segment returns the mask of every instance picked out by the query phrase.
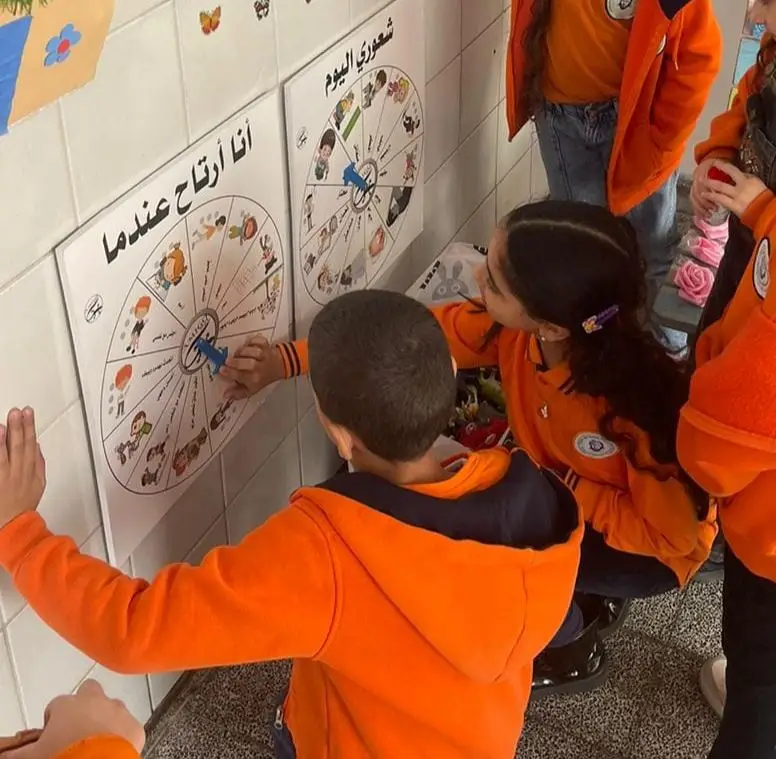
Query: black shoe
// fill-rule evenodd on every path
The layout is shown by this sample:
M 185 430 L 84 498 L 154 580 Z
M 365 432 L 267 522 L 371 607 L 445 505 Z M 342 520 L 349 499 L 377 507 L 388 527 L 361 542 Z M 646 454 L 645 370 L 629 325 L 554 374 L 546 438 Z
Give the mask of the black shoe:
M 601 608 L 599 616 L 599 634 L 602 639 L 608 638 L 619 630 L 627 618 L 631 603 L 631 599 L 601 598 Z
M 594 618 L 583 630 L 578 637 L 567 645 L 545 649 L 535 660 L 534 665 L 531 700 L 536 700 L 552 695 L 582 693 L 596 689 L 605 683 L 608 669 L 607 656 L 598 632 L 598 618 Z

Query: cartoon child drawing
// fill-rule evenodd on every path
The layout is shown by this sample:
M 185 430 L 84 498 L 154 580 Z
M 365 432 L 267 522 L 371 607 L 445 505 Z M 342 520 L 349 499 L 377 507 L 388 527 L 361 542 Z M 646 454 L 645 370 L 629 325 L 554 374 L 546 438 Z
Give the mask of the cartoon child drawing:
M 259 241 L 260 246 L 262 250 L 263 258 L 265 266 L 265 274 L 268 274 L 277 261 L 277 258 L 274 252 L 274 246 L 269 234 L 265 234 Z
M 413 118 L 413 116 L 408 113 L 403 117 L 403 126 L 407 135 L 411 137 L 415 132 L 420 125 L 420 118 Z
M 233 405 L 233 399 L 229 399 L 222 402 L 217 408 L 210 422 L 210 427 L 211 431 L 215 431 L 226 422 L 229 417 L 229 412 Z
M 380 70 L 375 77 L 374 81 L 369 83 L 363 90 L 363 108 L 367 109 L 371 107 L 374 100 L 377 95 L 387 83 L 387 75 L 385 70 Z
M 313 268 L 317 260 L 317 255 L 314 253 L 309 253 L 305 260 L 304 266 L 304 270 L 305 274 L 309 275 Z
M 328 265 L 324 265 L 318 277 L 317 284 L 320 291 L 326 294 L 331 294 L 335 280 L 330 271 Z
M 313 193 L 309 193 L 305 199 L 304 204 L 304 215 L 308 233 L 312 232 L 313 228 L 312 216 L 313 212 Z
M 413 186 L 406 186 L 404 187 L 394 187 L 392 191 L 389 206 L 389 210 L 387 220 L 387 225 L 391 228 L 396 221 L 405 211 L 410 201 L 413 190 Z
M 194 249 L 198 243 L 209 241 L 217 232 L 225 227 L 227 221 L 225 215 L 219 215 L 213 224 L 210 224 L 202 218 L 201 223 L 201 229 L 192 231 L 192 241 L 191 248 Z
M 166 447 L 169 440 L 168 436 L 163 442 L 151 447 L 148 451 L 146 457 L 147 464 L 141 477 L 141 486 L 146 487 L 158 484 L 159 475 L 167 459 L 168 454 Z M 151 467 L 155 461 L 158 462 L 154 470 Z
M 198 458 L 201 449 L 207 441 L 208 434 L 204 427 L 199 434 L 190 442 L 176 452 L 173 461 L 173 468 L 177 477 L 181 477 L 192 463 Z
M 321 182 L 326 179 L 329 173 L 330 159 L 336 143 L 336 134 L 334 130 L 329 127 L 324 133 L 320 141 L 316 165 L 314 170 L 316 179 Z
M 354 101 L 354 94 L 351 90 L 344 98 L 340 100 L 335 109 L 334 116 L 334 120 L 337 130 L 340 130 L 343 122 L 345 118 L 352 108 Z
M 125 396 L 132 377 L 133 371 L 132 366 L 128 364 L 121 367 L 116 374 L 114 380 L 114 385 L 117 395 L 116 419 L 124 415 L 125 411 Z
M 130 334 L 130 343 L 126 350 L 134 355 L 138 347 L 140 336 L 146 324 L 147 317 L 151 307 L 151 299 L 148 295 L 140 297 L 132 310 L 132 314 L 136 321 Z
M 251 215 L 245 215 L 241 226 L 234 225 L 230 227 L 228 235 L 230 239 L 239 239 L 241 245 L 250 240 L 258 233 L 258 224 L 256 218 Z
M 376 258 L 384 250 L 385 244 L 385 230 L 381 225 L 375 232 L 370 242 L 368 250 L 371 258 Z
M 404 102 L 409 92 L 410 83 L 406 78 L 401 77 L 388 84 L 387 97 L 392 97 L 395 103 L 400 104 Z
M 179 241 L 170 245 L 170 251 L 159 263 L 157 272 L 154 276 L 154 283 L 163 301 L 165 300 L 169 291 L 172 286 L 177 286 L 182 280 L 187 270 L 184 254 Z
M 148 422 L 145 412 L 141 411 L 135 415 L 132 421 L 128 440 L 119 444 L 115 450 L 122 466 L 126 464 L 127 459 L 131 459 L 139 448 L 144 437 L 150 434 L 152 430 L 152 425 Z
M 281 280 L 279 275 L 276 274 L 272 282 L 272 288 L 270 292 L 268 286 L 268 298 L 259 307 L 259 312 L 262 318 L 266 318 L 270 313 L 274 313 L 277 304 L 280 291 Z
M 417 147 L 410 152 L 406 154 L 406 159 L 405 170 L 403 178 L 405 184 L 415 181 L 417 167 L 415 166 Z

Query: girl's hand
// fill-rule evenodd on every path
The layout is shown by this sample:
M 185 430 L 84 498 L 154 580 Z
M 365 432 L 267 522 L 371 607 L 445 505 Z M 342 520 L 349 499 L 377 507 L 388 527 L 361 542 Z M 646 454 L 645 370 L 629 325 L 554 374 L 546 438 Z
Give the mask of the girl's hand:
M 9 412 L 6 426 L 0 425 L 0 529 L 24 513 L 36 510 L 45 490 L 46 481 L 45 462 L 38 443 L 35 425 L 34 412 L 30 407 L 23 410 L 13 409 Z
M 742 172 L 730 163 L 716 160 L 712 162 L 712 166 L 728 175 L 731 179 L 731 183 L 710 179 L 706 181 L 707 188 L 702 194 L 702 199 L 707 202 L 724 207 L 732 213 L 741 218 L 752 203 L 768 188 L 759 178 Z
M 707 219 L 716 209 L 716 205 L 703 197 L 710 190 L 708 172 L 714 163 L 713 159 L 709 159 L 699 164 L 694 171 L 690 194 L 690 198 L 694 214 L 701 219 Z

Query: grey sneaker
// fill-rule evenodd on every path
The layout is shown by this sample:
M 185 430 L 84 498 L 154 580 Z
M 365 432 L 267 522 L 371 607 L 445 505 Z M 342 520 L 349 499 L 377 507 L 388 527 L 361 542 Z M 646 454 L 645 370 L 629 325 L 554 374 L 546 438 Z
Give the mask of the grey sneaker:
M 718 716 L 722 718 L 726 697 L 726 661 L 725 657 L 721 656 L 706 661 L 703 665 L 700 672 L 700 688 L 704 696 L 711 707 Z

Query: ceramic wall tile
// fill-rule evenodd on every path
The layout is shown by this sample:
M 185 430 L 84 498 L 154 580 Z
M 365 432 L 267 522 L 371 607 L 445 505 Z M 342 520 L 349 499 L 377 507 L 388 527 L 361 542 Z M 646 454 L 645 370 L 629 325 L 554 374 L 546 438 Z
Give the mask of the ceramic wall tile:
M 157 168 L 188 144 L 174 8 L 168 3 L 114 32 L 107 40 L 94 81 L 64 98 L 62 102 L 67 140 L 71 157 L 77 205 L 81 218 L 86 219 Z
M 0 630 L 0 735 L 6 736 L 14 734 L 25 727 L 24 719 L 14 677 L 8 648 L 4 634 Z
M 466 48 L 472 41 L 490 26 L 503 11 L 502 0 L 462 0 L 462 47 Z
M 258 95 L 274 87 L 277 83 L 276 36 L 274 13 L 257 8 L 248 1 L 205 5 L 199 0 L 179 0 L 175 3 L 180 39 L 186 101 L 192 139 L 197 139 L 223 121 L 225 115 L 234 113 Z
M 257 527 L 273 514 L 287 505 L 291 493 L 300 486 L 300 465 L 299 448 L 296 429 L 281 444 L 227 509 L 227 521 L 230 540 L 233 544 L 241 541 L 249 532 Z
M 477 245 L 488 245 L 490 238 L 493 233 L 496 221 L 496 192 L 492 191 L 461 228 L 456 235 L 456 240 Z
M 275 3 L 275 11 L 278 28 L 278 55 L 279 75 L 281 79 L 286 79 L 325 49 L 348 30 L 350 15 L 350 0 L 315 0 L 311 3 L 307 0 L 283 0 Z
M 116 0 L 116 4 L 114 14 L 111 25 L 111 29 L 116 29 L 136 19 L 166 1 L 171 3 L 171 0 Z
M 390 0 L 350 0 L 351 27 L 355 27 L 382 8 L 389 4 Z
M 531 198 L 531 177 L 532 163 L 530 154 L 524 156 L 497 187 L 497 214 L 499 219 L 518 206 L 530 202 Z
M 462 52 L 461 97 L 461 139 L 465 139 L 488 115 L 497 105 L 499 101 L 500 80 L 502 69 L 504 39 L 503 38 L 501 21 L 497 20 L 493 23 Z
M 461 95 L 460 85 L 461 69 L 461 59 L 459 55 L 433 79 L 426 86 L 426 146 L 424 160 L 426 176 L 432 176 L 457 148 L 459 143 Z
M 425 0 L 426 72 L 427 81 L 431 80 L 455 58 L 461 51 L 461 41 L 462 19 L 461 2 L 475 2 L 479 0 Z
M 531 152 L 531 200 L 540 200 L 549 196 L 549 188 L 546 171 L 542 159 L 538 143 L 534 143 Z
M 494 188 L 496 181 L 496 169 L 498 109 L 494 108 L 488 116 L 462 144 L 459 151 L 460 163 L 457 186 L 459 198 L 458 214 L 459 224 L 470 216 Z
M 41 258 L 66 234 L 77 225 L 59 107 L 51 106 L 15 125 L 0 141 L 0 171 L 2 175 L 0 186 L 0 216 L 3 220 L 3 254 L 0 258 L 0 287 L 21 273 Z
M 55 262 L 52 256 L 48 256 L 22 277 L 0 292 L 0 353 L 5 371 L 0 373 L 0 415 L 4 416 L 7 410 L 14 406 L 31 405 L 36 409 L 38 430 L 44 430 L 78 398 L 78 388 L 74 359 Z
M 499 104 L 498 125 L 498 137 L 497 156 L 498 164 L 497 181 L 502 181 L 507 174 L 530 149 L 533 143 L 533 129 L 531 124 L 526 124 L 510 142 L 508 138 L 508 130 L 505 100 Z

